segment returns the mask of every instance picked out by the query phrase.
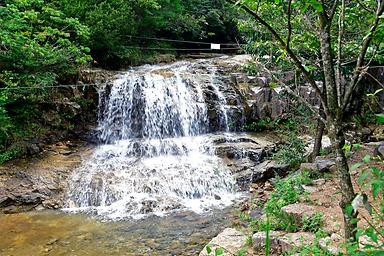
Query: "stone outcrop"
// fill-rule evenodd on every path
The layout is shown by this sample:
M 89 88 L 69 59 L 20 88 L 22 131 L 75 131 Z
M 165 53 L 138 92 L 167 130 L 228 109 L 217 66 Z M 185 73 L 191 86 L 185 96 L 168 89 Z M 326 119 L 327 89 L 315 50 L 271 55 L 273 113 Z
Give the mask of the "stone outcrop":
M 246 244 L 246 236 L 242 233 L 232 228 L 227 228 L 211 240 L 204 248 L 200 253 L 199 256 L 206 256 L 215 255 L 216 249 L 223 250 L 222 256 L 233 256 L 238 255 L 238 253 Z M 209 253 L 207 252 L 212 251 Z
M 288 170 L 288 166 L 279 164 L 274 161 L 267 160 L 267 157 L 271 155 L 275 147 L 274 138 L 267 135 L 263 137 L 259 136 L 244 134 L 238 134 L 227 137 L 228 136 L 218 135 L 213 135 L 213 139 L 215 151 L 215 154 L 224 159 L 225 161 L 232 171 L 239 187 L 243 190 L 248 190 L 250 183 L 252 183 L 271 178 L 277 175 L 283 175 Z
M 76 150 L 76 146 L 69 142 L 64 143 L 58 143 L 49 147 L 45 147 L 41 159 L 34 159 L 20 160 L 14 163 L 8 163 L 0 167 L 0 212 L 9 213 L 14 213 L 36 209 L 45 208 L 55 209 L 63 207 L 64 201 L 64 196 L 67 186 L 67 179 L 73 170 L 81 161 L 81 156 L 89 153 L 84 145 L 77 145 L 83 150 Z M 68 145 L 72 145 L 70 148 Z
M 320 172 L 327 172 L 332 171 L 335 166 L 335 161 L 331 159 L 321 158 L 322 157 L 317 157 L 314 163 L 302 163 L 300 166 L 300 171 Z
M 293 204 L 285 206 L 281 209 L 281 212 L 292 218 L 297 225 L 301 225 L 303 221 L 303 219 L 307 218 L 311 218 L 316 215 L 316 210 L 311 206 L 305 204 L 299 203 L 295 203 L 297 204 Z
M 270 253 L 273 255 L 281 255 L 282 253 L 290 251 L 295 248 L 299 248 L 304 246 L 311 245 L 315 239 L 315 234 L 307 232 L 287 233 L 279 231 L 269 231 L 270 247 Z M 252 238 L 254 249 L 259 252 L 265 251 L 266 241 L 266 232 L 259 232 L 254 234 Z

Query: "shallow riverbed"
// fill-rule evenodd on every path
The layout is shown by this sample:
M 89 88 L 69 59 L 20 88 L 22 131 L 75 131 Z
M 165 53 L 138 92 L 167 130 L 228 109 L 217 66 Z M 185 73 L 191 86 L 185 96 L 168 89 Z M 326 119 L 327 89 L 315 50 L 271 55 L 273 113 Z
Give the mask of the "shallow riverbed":
M 162 218 L 158 217 L 149 217 L 141 220 L 121 221 L 116 222 L 104 221 L 81 214 L 69 214 L 58 211 L 49 211 L 33 212 L 5 215 L 0 215 L 0 229 L 1 233 L 0 246 L 0 255 L 28 256 L 33 255 L 140 255 L 197 255 L 208 241 L 226 227 L 230 225 L 230 209 L 227 209 L 200 215 L 189 212 L 180 212 Z

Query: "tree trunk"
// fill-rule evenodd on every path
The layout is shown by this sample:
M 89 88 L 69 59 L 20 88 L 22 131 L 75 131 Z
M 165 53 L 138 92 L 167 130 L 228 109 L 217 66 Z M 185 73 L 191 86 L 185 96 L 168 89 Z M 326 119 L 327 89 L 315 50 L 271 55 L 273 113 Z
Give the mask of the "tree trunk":
M 343 213 L 344 221 L 344 226 L 345 238 L 348 239 L 356 240 L 356 229 L 357 225 L 356 223 L 352 223 L 352 219 L 356 217 L 348 215 L 346 209 L 352 202 L 355 196 L 348 165 L 347 160 L 344 153 L 343 148 L 345 144 L 345 139 L 341 124 L 336 120 L 328 120 L 329 124 L 329 130 L 331 138 L 332 144 L 335 154 L 336 165 L 339 182 L 339 187 L 341 194 L 341 199 L 339 203 Z
M 324 16 L 320 15 L 319 17 L 320 25 L 319 37 L 320 43 L 320 48 L 322 60 L 322 64 L 324 77 L 325 93 L 327 101 L 327 106 L 329 111 L 334 112 L 339 109 L 338 108 L 336 82 L 332 52 L 331 45 L 331 37 L 330 28 L 331 24 Z
M 325 128 L 325 124 L 319 119 L 317 121 L 317 126 L 316 135 L 314 143 L 314 147 L 309 160 L 310 162 L 314 162 L 317 155 L 318 156 L 320 153 L 320 151 L 322 147 L 322 139 Z
M 331 34 L 330 32 L 331 22 L 326 15 L 320 13 L 319 16 L 320 32 L 319 30 L 320 49 L 322 57 L 325 87 L 327 110 L 327 118 L 328 130 L 331 137 L 332 146 L 336 155 L 336 165 L 339 182 L 339 187 L 342 197 L 339 204 L 342 210 L 344 217 L 344 222 L 345 240 L 349 239 L 356 240 L 356 229 L 357 225 L 352 223 L 352 218 L 357 216 L 348 216 L 346 209 L 352 202 L 355 196 L 348 165 L 343 149 L 345 142 L 344 133 L 342 127 L 342 110 L 338 104 L 337 95 L 336 82 L 333 61 L 331 47 Z
M 314 143 L 314 147 L 312 152 L 310 155 L 309 160 L 310 162 L 314 162 L 317 155 L 318 156 L 320 153 L 320 151 L 322 147 L 322 139 L 325 128 L 325 126 L 324 122 L 322 122 L 320 118 L 318 118 L 317 123 L 317 127 L 315 139 Z M 320 102 L 319 114 L 325 121 L 326 117 L 326 116 L 323 110 L 323 107 L 321 103 Z

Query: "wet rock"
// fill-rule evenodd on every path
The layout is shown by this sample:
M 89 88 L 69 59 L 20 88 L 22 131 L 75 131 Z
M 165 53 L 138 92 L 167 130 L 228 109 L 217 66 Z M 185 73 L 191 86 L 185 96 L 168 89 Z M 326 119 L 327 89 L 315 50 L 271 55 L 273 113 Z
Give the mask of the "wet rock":
M 0 197 L 0 207 L 5 207 L 10 205 L 14 202 L 14 198 L 13 198 L 9 196 L 4 196 L 6 195 Z
M 27 153 L 29 155 L 33 155 L 37 154 L 41 152 L 41 149 L 38 144 L 31 144 L 27 145 L 27 149 L 26 147 Z
M 57 238 L 53 238 L 49 240 L 46 244 L 47 245 L 51 245 L 58 242 L 60 240 Z
M 289 216 L 293 218 L 296 224 L 301 225 L 304 218 L 309 218 L 313 217 L 316 213 L 316 209 L 315 211 L 314 207 L 304 204 L 300 203 L 297 203 L 289 205 L 283 207 L 281 210 L 284 213 Z
M 234 256 L 238 254 L 239 250 L 241 250 L 246 244 L 246 236 L 242 233 L 232 228 L 227 228 L 209 242 L 200 253 L 199 256 L 202 256 L 215 255 L 215 250 L 219 248 L 223 249 L 225 253 L 221 255 L 226 256 Z M 207 247 L 208 245 L 211 249 L 212 251 L 209 255 L 207 251 Z
M 158 202 L 154 200 L 149 200 L 141 202 L 142 206 L 141 210 L 140 208 L 140 213 L 144 214 L 148 213 L 153 212 L 156 207 L 158 206 Z
M 60 150 L 59 153 L 63 155 L 69 155 L 74 153 L 74 151 L 72 150 Z
M 40 210 L 44 208 L 56 209 L 63 206 L 64 198 L 64 192 L 67 185 L 67 178 L 74 168 L 80 163 L 79 159 L 79 155 L 73 154 L 66 156 L 56 153 L 61 149 L 68 146 L 63 143 L 58 145 L 54 145 L 47 146 L 48 150 L 43 153 L 41 158 L 36 159 L 25 164 L 23 160 L 18 162 L 5 164 L 5 173 L 7 174 L 0 179 L 0 212 L 20 212 L 38 209 Z
M 18 207 L 14 205 L 9 205 L 11 206 L 8 206 L 0 210 L 5 214 L 11 214 L 18 213 L 20 211 Z
M 271 177 L 276 175 L 281 176 L 285 174 L 288 171 L 289 165 L 285 164 L 281 164 L 273 160 L 268 160 L 259 165 L 259 168 L 265 169 L 265 172 L 269 174 L 276 174 L 267 178 L 271 178 Z
M 256 165 L 249 162 L 251 161 L 242 160 L 241 164 L 238 163 L 236 166 L 237 168 L 241 167 L 240 171 L 235 173 L 235 178 L 239 186 L 245 189 L 249 187 L 250 183 L 254 183 L 267 180 L 276 176 L 281 176 L 287 172 L 289 166 L 282 164 L 278 164 L 277 162 L 268 160 Z

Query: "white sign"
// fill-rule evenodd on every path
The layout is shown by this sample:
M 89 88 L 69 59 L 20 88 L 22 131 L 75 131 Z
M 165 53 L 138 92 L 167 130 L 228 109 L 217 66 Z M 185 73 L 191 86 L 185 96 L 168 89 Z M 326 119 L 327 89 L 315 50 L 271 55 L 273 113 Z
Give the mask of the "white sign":
M 214 50 L 220 50 L 220 44 L 213 44 L 212 42 L 211 47 L 211 49 Z

